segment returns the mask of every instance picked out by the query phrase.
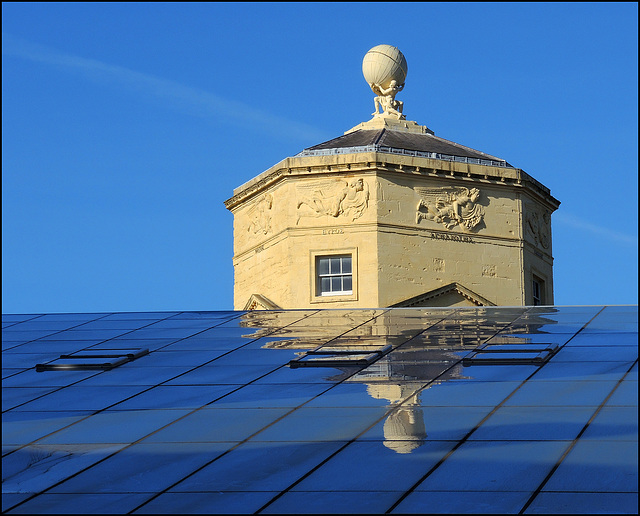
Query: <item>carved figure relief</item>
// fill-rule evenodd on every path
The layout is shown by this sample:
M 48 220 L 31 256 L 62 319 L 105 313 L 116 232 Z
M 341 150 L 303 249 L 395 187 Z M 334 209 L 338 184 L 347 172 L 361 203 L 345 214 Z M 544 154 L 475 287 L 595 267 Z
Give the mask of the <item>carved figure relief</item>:
M 529 237 L 533 239 L 536 244 L 548 249 L 551 241 L 550 218 L 550 214 L 546 211 L 542 213 L 529 207 L 526 211 L 525 224 L 525 232 Z
M 248 215 L 250 222 L 247 231 L 253 234 L 261 233 L 266 234 L 271 231 L 271 212 L 273 204 L 273 196 L 270 194 L 265 194 L 256 200 L 249 210 Z
M 446 229 L 452 229 L 458 226 L 464 230 L 471 230 L 476 227 L 482 222 L 484 214 L 484 208 L 477 202 L 481 192 L 476 188 L 469 189 L 465 187 L 442 187 L 433 189 L 415 188 L 421 198 L 417 206 L 416 223 L 420 223 L 422 219 L 432 220 L 443 225 Z
M 369 196 L 369 188 L 366 182 L 360 178 L 348 182 L 343 180 L 331 185 L 324 184 L 304 189 L 300 199 L 297 203 L 297 224 L 303 216 L 319 217 L 326 215 L 336 218 L 343 216 L 355 220 L 360 217 L 368 206 Z

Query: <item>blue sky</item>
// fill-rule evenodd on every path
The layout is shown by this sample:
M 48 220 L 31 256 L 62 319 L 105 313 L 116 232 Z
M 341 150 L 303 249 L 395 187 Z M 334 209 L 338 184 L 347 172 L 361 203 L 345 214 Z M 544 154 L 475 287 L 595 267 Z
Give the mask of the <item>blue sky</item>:
M 544 183 L 562 204 L 552 217 L 555 304 L 637 304 L 638 234 L 638 5 L 627 3 L 182 3 L 2 3 L 2 312 L 13 313 L 231 309 L 233 305 L 232 216 L 222 205 L 237 187 L 284 158 L 333 137 L 370 118 L 373 96 L 361 74 L 362 58 L 371 47 L 384 43 L 399 47 L 410 67 L 402 99 L 407 117 L 431 128 L 436 135 L 502 158 Z

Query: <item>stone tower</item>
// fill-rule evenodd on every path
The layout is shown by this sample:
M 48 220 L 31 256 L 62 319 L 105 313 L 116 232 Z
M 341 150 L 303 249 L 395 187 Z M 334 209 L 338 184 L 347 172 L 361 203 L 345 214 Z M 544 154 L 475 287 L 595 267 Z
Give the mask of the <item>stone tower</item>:
M 234 309 L 317 308 L 365 308 L 399 306 L 515 306 L 553 303 L 551 215 L 560 204 L 541 183 L 504 160 L 438 137 L 428 128 L 406 120 L 402 103 L 394 98 L 403 88 L 408 66 L 397 48 L 381 44 L 368 52 L 362 65 L 365 78 L 375 94 L 373 118 L 326 142 L 308 148 L 295 156 L 286 158 L 238 188 L 224 204 L 234 214 Z

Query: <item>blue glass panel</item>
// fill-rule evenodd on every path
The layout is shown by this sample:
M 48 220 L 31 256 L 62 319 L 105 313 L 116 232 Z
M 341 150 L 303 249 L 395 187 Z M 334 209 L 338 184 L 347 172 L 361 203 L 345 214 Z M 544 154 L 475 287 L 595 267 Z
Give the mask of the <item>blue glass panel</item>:
M 584 380 L 591 381 L 616 381 L 622 378 L 629 368 L 630 364 L 626 362 L 589 361 L 579 362 L 554 362 L 552 358 L 548 363 L 543 366 L 531 379 L 532 382 L 543 381 L 580 381 Z
M 145 387 L 120 385 L 116 386 L 91 386 L 83 384 L 67 387 L 55 391 L 23 405 L 15 410 L 26 411 L 52 411 L 57 410 L 61 407 L 68 411 L 75 410 L 87 411 L 94 410 L 101 410 L 121 401 L 142 391 Z
M 609 381 L 529 381 L 522 386 L 510 399 L 505 402 L 505 406 L 599 406 L 615 386 L 617 382 Z
M 528 365 L 492 366 L 484 365 L 462 366 L 461 364 L 456 366 L 457 372 L 456 376 L 460 378 L 479 381 L 524 381 L 535 372 L 538 370 L 538 366 Z M 538 377 L 539 371 L 534 377 Z M 545 367 L 549 367 L 548 363 Z M 453 380 L 456 381 L 455 377 Z
M 396 409 L 359 438 L 365 440 L 409 441 L 416 445 L 426 441 L 447 440 L 460 440 L 468 434 L 489 414 L 493 407 L 415 407 L 407 406 Z
M 552 358 L 553 362 L 571 362 L 590 361 L 609 362 L 616 361 L 632 363 L 638 358 L 638 346 L 614 346 L 567 346 L 562 349 Z
M 164 493 L 138 509 L 135 514 L 157 514 L 161 513 L 178 514 L 250 514 L 255 512 L 278 494 L 278 492 L 221 492 L 213 490 L 205 493 Z
M 181 312 L 123 312 L 121 313 L 115 313 L 107 315 L 103 318 L 106 320 L 127 320 L 131 319 L 136 320 L 159 320 L 175 316 Z
M 34 493 L 40 492 L 50 488 L 57 483 L 75 474 L 123 448 L 125 444 L 113 445 L 87 444 L 83 445 L 42 445 L 38 444 L 21 448 L 3 457 L 2 465 L 3 473 L 3 488 L 5 492 L 18 491 Z
M 132 443 L 152 433 L 185 415 L 189 411 L 181 410 L 160 410 L 126 411 L 107 410 L 93 415 L 42 439 L 41 444 L 65 444 L 114 443 Z M 42 411 L 37 414 L 47 414 Z
M 252 381 L 261 376 L 273 371 L 278 366 L 270 365 L 247 365 L 237 368 L 226 366 L 207 365 L 195 369 L 185 373 L 167 382 L 167 385 L 204 385 L 227 384 L 244 384 Z
M 331 280 L 331 289 L 329 289 L 333 292 L 339 292 L 343 290 L 342 287 L 342 278 L 340 277 L 332 277 Z
M 19 347 L 14 347 L 7 351 L 11 353 L 34 353 L 34 367 L 37 360 L 35 360 L 36 354 L 47 353 L 56 353 L 58 357 L 61 354 L 68 354 L 93 346 L 100 343 L 100 340 L 78 340 L 74 341 L 58 340 L 53 340 L 49 341 L 36 341 L 20 345 Z
M 22 502 L 28 498 L 33 496 L 33 494 L 28 492 L 26 493 L 2 493 L 2 511 L 3 513 L 7 511 L 12 507 Z
M 571 442 L 559 441 L 522 441 L 518 442 L 498 441 L 489 442 L 481 441 L 465 442 L 456 450 L 428 477 L 417 487 L 417 491 L 495 491 L 498 485 L 501 491 L 534 491 L 542 482 L 568 447 Z
M 427 442 L 415 447 L 390 447 L 387 442 L 369 441 L 351 443 L 338 454 L 330 459 L 319 468 L 292 488 L 292 491 L 396 491 L 406 490 L 413 486 L 427 471 L 441 460 L 454 446 L 456 442 L 442 441 Z M 393 471 L 393 475 L 380 475 L 380 471 Z M 410 441 L 409 446 L 415 444 Z
M 530 497 L 531 492 L 478 491 L 465 492 L 461 490 L 455 491 L 417 491 L 409 494 L 390 514 L 517 514 Z
M 352 271 L 352 261 L 351 257 L 344 257 L 342 260 L 342 273 L 345 274 L 350 274 Z
M 199 492 L 212 490 L 212 486 L 221 491 L 275 491 L 284 490 L 339 449 L 344 443 L 326 442 L 306 442 L 290 443 L 254 442 L 250 441 L 238 447 L 171 489 L 176 492 Z M 277 456 L 279 460 L 272 460 Z
M 68 341 L 107 340 L 124 335 L 130 332 L 130 330 L 122 329 L 104 329 L 88 330 L 74 329 L 65 331 L 62 333 L 56 333 L 40 338 L 41 341 L 57 341 L 61 340 Z
M 45 314 L 38 318 L 38 321 L 46 321 L 50 320 L 55 321 L 78 321 L 78 324 L 91 320 L 98 319 L 110 315 L 106 313 L 53 313 L 51 314 Z
M 240 387 L 236 385 L 174 385 L 170 386 L 164 385 L 160 385 L 147 390 L 116 405 L 114 408 L 120 410 L 168 409 L 194 409 L 202 407 Z
M 165 381 L 172 379 L 185 372 L 191 369 L 191 366 L 161 367 L 139 367 L 134 361 L 123 365 L 115 369 L 104 372 L 89 379 L 85 380 L 84 386 L 118 386 L 122 385 L 139 386 L 152 386 Z M 47 374 L 56 374 L 59 372 L 51 372 Z M 144 359 L 143 357 L 136 360 Z
M 280 514 L 289 513 L 298 514 L 302 511 L 314 514 L 382 514 L 400 497 L 401 493 L 391 491 L 379 492 L 365 491 L 343 492 L 329 492 L 323 491 L 313 492 L 288 492 L 276 500 L 260 513 L 271 514 Z
M 575 439 L 595 412 L 595 407 L 552 407 L 548 406 L 540 407 L 500 407 L 470 436 L 470 440 L 570 440 Z
M 351 291 L 352 289 L 352 277 L 350 276 L 347 276 L 343 277 L 343 287 L 345 291 Z
M 620 346 L 638 346 L 638 333 L 587 333 L 581 332 L 573 338 L 567 343 L 567 347 L 576 346 L 605 346 L 609 347 Z
M 2 391 L 2 410 L 6 411 L 35 399 L 54 390 L 55 387 L 42 388 L 19 387 L 7 387 L 3 386 Z
M 57 409 L 59 410 L 48 412 L 25 412 L 11 411 L 2 413 L 2 440 L 3 446 L 16 446 L 28 444 L 62 428 L 77 422 L 86 417 L 91 412 L 70 412 Z M 70 440 L 70 444 L 75 443 Z
M 200 338 L 196 335 L 195 337 L 179 340 L 173 339 L 172 343 L 167 345 L 157 346 L 161 352 L 176 352 L 183 353 L 191 351 L 215 352 L 216 351 L 224 352 L 244 346 L 252 340 L 251 338 L 235 337 L 223 338 L 217 338 L 213 335 L 206 338 Z M 138 341 L 144 343 L 150 341 Z M 143 346 L 148 347 L 146 344 Z
M 608 491 L 637 493 L 638 487 L 638 441 L 579 440 L 545 485 L 542 491 L 610 492 Z
M 51 493 L 145 493 L 164 490 L 227 451 L 234 444 L 230 443 L 139 443 L 122 450 L 92 468 L 66 480 L 49 491 Z
M 604 406 L 588 427 L 580 439 L 593 440 L 616 440 L 637 441 L 638 437 L 638 412 L 637 407 L 620 407 Z
M 493 407 L 501 402 L 517 388 L 522 383 L 518 382 L 467 382 L 463 381 L 455 382 L 448 381 L 434 384 L 419 392 L 416 402 L 424 407 L 429 406 L 489 406 Z
M 99 508 L 104 514 L 126 514 L 150 498 L 152 494 L 130 494 L 82 493 L 60 494 L 50 494 L 44 493 L 14 509 L 10 513 L 21 514 L 44 514 L 48 513 L 59 514 L 86 514 L 88 508 Z
M 205 408 L 197 411 L 148 437 L 144 442 L 200 442 L 241 441 L 271 424 L 290 410 L 286 408 L 249 409 L 244 410 L 216 408 Z
M 192 319 L 173 318 L 169 319 L 165 319 L 151 324 L 145 327 L 149 329 L 168 328 L 190 328 L 203 330 L 215 327 L 225 321 L 225 319 L 220 320 L 202 319 Z
M 183 366 L 188 366 L 195 367 L 212 361 L 228 351 L 226 350 L 201 350 L 185 352 L 184 350 L 178 351 L 165 351 L 165 349 L 161 349 L 156 351 L 152 351 L 144 357 L 145 361 L 138 361 L 136 364 L 137 367 L 147 367 L 170 366 L 178 367 Z
M 153 322 L 149 320 L 137 320 L 100 319 L 88 322 L 87 322 L 75 327 L 75 329 L 82 331 L 95 330 L 101 330 L 108 329 L 112 330 L 116 329 L 125 330 L 132 330 L 146 326 Z
M 586 333 L 601 333 L 638 332 L 638 313 L 637 306 L 630 306 L 626 307 L 622 306 L 608 306 L 594 318 L 587 326 L 584 331 Z
M 3 334 L 10 335 L 17 331 L 42 331 L 49 330 L 50 332 L 55 331 L 60 331 L 84 326 L 87 321 L 74 321 L 40 320 L 36 319 L 18 323 L 14 323 L 9 327 L 3 327 Z
M 253 346 L 249 349 L 238 349 L 228 352 L 211 363 L 218 366 L 227 365 L 231 367 L 235 367 L 247 365 L 273 365 L 278 366 L 287 364 L 291 360 L 297 357 L 300 349 L 279 349 L 275 348 L 271 349 L 257 348 Z M 266 344 L 262 341 L 262 345 Z
M 607 406 L 629 406 L 638 407 L 638 384 L 637 380 L 628 380 L 625 378 L 618 386 L 611 397 L 607 402 Z
M 150 326 L 126 333 L 126 339 L 144 339 L 165 338 L 169 338 L 173 337 L 178 338 L 185 338 L 206 331 L 206 329 L 190 328 L 154 328 L 154 326 Z M 123 333 L 119 336 L 124 336 L 124 331 Z M 112 336 L 116 337 L 117 335 Z
M 244 386 L 232 393 L 216 401 L 213 408 L 273 408 L 284 407 L 295 408 L 309 401 L 329 388 L 333 384 L 323 383 L 309 383 L 305 384 L 262 384 L 258 385 L 254 384 Z
M 318 383 L 337 382 L 342 381 L 362 368 L 360 367 L 350 367 L 338 368 L 322 367 L 324 368 L 306 367 L 292 369 L 287 366 L 276 369 L 263 377 L 256 380 L 255 384 L 271 384 L 290 383 L 294 384 L 305 383 Z
M 239 317 L 246 312 L 240 311 L 226 310 L 228 311 L 208 311 L 200 312 L 196 311 L 184 312 L 178 314 L 170 317 L 170 320 L 181 319 L 194 319 L 216 321 L 221 322 Z
M 15 342 L 29 342 L 43 337 L 52 335 L 59 332 L 59 330 L 18 330 L 20 329 L 13 330 L 10 328 L 3 328 L 2 333 L 2 339 L 5 340 Z
M 34 363 L 34 368 L 19 373 L 2 379 L 2 387 L 63 387 L 89 378 L 103 373 L 100 371 L 54 371 L 36 372 Z
M 305 407 L 385 407 L 389 408 L 396 405 L 415 392 L 415 389 L 394 389 L 395 385 L 389 386 L 389 384 L 369 384 L 352 382 L 354 383 L 342 383 L 335 386 L 320 395 L 308 403 Z M 402 392 L 397 399 L 390 392 L 396 395 L 396 391 Z
M 26 321 L 31 320 L 37 318 L 41 316 L 41 314 L 2 314 L 2 323 L 12 323 Z
M 574 492 L 560 493 L 543 492 L 538 494 L 526 511 L 526 514 L 638 514 L 638 493 L 578 493 Z
M 61 352 L 54 350 L 50 352 L 36 353 L 23 353 L 5 352 L 2 357 L 2 363 L 3 369 L 32 369 L 36 363 L 41 363 L 56 359 L 60 356 Z M 29 352 L 30 348 L 29 347 L 24 350 Z
M 256 436 L 253 440 L 270 441 L 346 441 L 354 438 L 384 416 L 386 409 L 382 408 L 343 407 L 339 408 L 307 408 L 303 407 L 293 412 L 283 419 L 277 422 Z

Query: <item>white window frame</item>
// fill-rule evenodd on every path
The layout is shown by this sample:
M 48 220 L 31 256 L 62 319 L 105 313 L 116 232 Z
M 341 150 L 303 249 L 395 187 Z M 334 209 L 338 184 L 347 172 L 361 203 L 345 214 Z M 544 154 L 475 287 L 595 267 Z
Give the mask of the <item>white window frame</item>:
M 348 255 L 340 255 L 316 256 L 316 267 L 317 295 L 326 296 L 352 295 L 353 291 L 352 281 L 353 277 L 352 270 L 352 257 L 349 253 Z M 324 274 L 321 270 L 321 262 L 327 260 L 328 271 Z M 329 290 L 323 290 L 322 286 L 324 278 L 329 280 Z M 341 288 L 333 290 L 335 284 L 334 280 L 339 280 Z M 344 287 L 346 279 L 352 288 L 346 289 Z M 336 260 L 337 264 L 339 270 L 336 270 Z
M 314 250 L 310 250 L 310 301 L 313 303 L 330 303 L 357 300 L 358 296 L 357 278 L 358 265 L 357 252 L 357 248 L 344 248 L 346 249 Z M 319 267 L 320 259 L 329 258 L 344 258 L 351 257 L 351 290 L 331 291 L 322 292 L 320 282 L 322 277 L 344 277 L 349 275 L 349 273 L 338 272 L 320 275 Z

